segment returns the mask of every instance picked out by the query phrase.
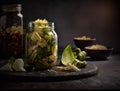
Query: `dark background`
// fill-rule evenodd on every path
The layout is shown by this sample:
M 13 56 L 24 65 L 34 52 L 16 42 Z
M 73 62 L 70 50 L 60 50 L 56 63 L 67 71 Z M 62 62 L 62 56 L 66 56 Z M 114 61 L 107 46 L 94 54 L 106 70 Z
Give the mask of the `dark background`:
M 44 18 L 48 20 L 48 21 L 52 21 L 55 22 L 55 31 L 57 32 L 59 40 L 59 47 L 62 48 L 60 47 L 64 48 L 67 44 L 71 44 L 73 46 L 71 47 L 76 47 L 73 40 L 74 37 L 83 36 L 85 36 L 84 35 L 89 37 L 96 38 L 98 44 L 102 44 L 108 46 L 110 46 L 114 48 L 114 52 L 120 52 L 120 25 L 120 1 L 118 0 L 0 0 L 0 6 L 6 4 L 10 4 L 21 3 L 22 5 L 22 13 L 24 17 L 24 28 L 27 29 L 27 25 L 29 21 L 35 20 L 39 18 L 44 19 Z

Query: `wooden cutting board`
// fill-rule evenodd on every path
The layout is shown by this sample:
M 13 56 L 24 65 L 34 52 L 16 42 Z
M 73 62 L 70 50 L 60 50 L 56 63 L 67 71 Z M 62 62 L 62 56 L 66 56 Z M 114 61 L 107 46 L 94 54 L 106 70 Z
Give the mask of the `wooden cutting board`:
M 0 72 L 0 78 L 3 79 L 1 78 L 6 79 L 8 79 L 12 81 L 56 81 L 71 80 L 80 79 L 90 77 L 96 75 L 97 75 L 98 71 L 98 67 L 96 65 L 89 62 L 86 63 L 88 63 L 86 67 L 85 68 L 81 68 L 81 70 L 77 72 L 65 72 L 53 70 L 58 66 L 54 66 L 52 69 L 48 70 L 40 71 L 35 71 L 19 72 Z

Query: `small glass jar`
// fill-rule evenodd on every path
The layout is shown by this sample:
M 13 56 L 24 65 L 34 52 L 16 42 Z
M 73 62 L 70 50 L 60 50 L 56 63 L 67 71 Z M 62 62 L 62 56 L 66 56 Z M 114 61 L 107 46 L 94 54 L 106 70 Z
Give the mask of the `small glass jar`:
M 58 56 L 57 51 L 58 53 L 58 38 L 56 32 L 54 30 L 54 23 L 52 22 L 48 22 L 48 21 L 44 19 L 45 20 L 36 19 L 38 20 L 29 23 L 29 30 L 26 35 L 26 57 L 27 63 L 31 66 L 35 67 L 37 69 L 41 70 L 51 68 L 56 65 L 57 60 Z
M 12 56 L 15 57 L 21 57 L 21 56 L 23 53 L 24 48 L 23 45 L 23 33 L 24 35 L 23 30 L 23 15 L 21 13 L 22 7 L 21 9 L 21 4 L 14 4 L 10 5 L 6 5 L 2 6 L 2 12 L 3 12 L 1 16 L 0 17 L 0 58 L 8 58 Z

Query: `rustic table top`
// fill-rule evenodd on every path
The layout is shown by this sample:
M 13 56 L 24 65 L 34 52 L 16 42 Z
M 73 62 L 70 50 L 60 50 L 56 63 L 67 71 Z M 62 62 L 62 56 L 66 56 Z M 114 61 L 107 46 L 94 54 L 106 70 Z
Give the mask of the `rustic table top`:
M 111 55 L 108 59 L 104 60 L 96 60 L 88 59 L 87 61 L 91 63 L 96 65 L 97 66 L 99 70 L 98 69 L 98 74 L 97 74 L 93 76 L 81 79 L 68 80 L 60 81 L 37 81 L 37 82 L 33 80 L 31 81 L 14 81 L 13 79 L 13 81 L 6 79 L 4 79 L 0 77 L 0 89 L 7 90 L 38 90 L 42 89 L 51 90 L 91 90 L 108 89 L 108 90 L 115 89 L 120 89 L 120 54 L 113 54 L 115 55 Z

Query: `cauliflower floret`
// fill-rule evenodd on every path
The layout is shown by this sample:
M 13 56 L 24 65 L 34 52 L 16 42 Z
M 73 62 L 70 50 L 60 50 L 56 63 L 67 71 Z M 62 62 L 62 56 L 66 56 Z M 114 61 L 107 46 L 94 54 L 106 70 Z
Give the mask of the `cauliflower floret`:
M 48 21 L 46 19 L 42 20 L 43 19 L 38 19 L 33 22 L 37 25 L 45 24 L 48 24 Z
M 23 59 L 17 58 L 19 59 L 16 59 L 13 65 L 14 66 L 12 66 L 15 71 L 25 71 L 23 72 L 27 71 L 24 69 L 24 63 Z

